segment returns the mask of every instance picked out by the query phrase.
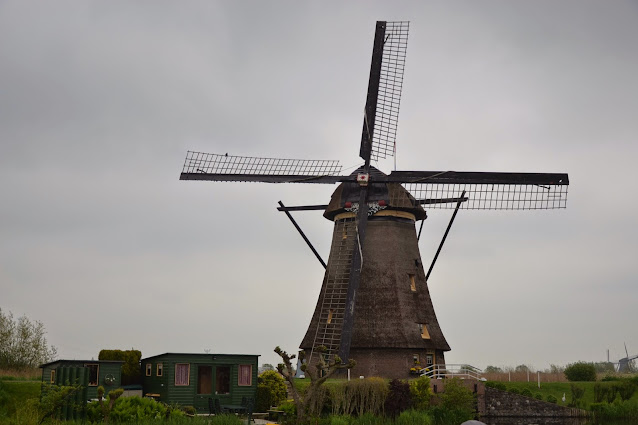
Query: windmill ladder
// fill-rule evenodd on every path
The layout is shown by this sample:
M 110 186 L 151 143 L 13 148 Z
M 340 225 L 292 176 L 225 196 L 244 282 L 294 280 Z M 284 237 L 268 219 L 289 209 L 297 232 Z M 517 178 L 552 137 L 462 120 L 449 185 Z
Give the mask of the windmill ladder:
M 347 293 L 354 248 L 356 240 L 356 218 L 347 218 L 335 221 L 335 226 L 329 260 L 327 265 L 325 283 L 318 322 L 312 348 L 308 362 L 310 364 L 315 350 L 322 345 L 327 348 L 323 354 L 325 362 L 329 362 L 338 351 L 340 342 L 346 305 Z

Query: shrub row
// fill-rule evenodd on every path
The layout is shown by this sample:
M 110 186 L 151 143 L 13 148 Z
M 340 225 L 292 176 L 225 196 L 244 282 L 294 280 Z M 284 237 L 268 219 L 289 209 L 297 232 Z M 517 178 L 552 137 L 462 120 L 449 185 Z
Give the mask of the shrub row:
M 389 382 L 380 378 L 369 378 L 336 383 L 318 388 L 311 407 L 312 423 L 322 423 L 355 425 L 359 423 L 372 424 L 397 424 L 420 423 L 429 424 L 433 421 L 437 423 L 460 423 L 474 417 L 476 403 L 474 394 L 457 379 L 451 379 L 446 382 L 445 391 L 436 397 L 436 406 L 430 408 L 430 401 L 433 396 L 431 392 L 429 378 L 421 377 L 410 382 L 395 380 Z M 282 410 L 287 418 L 296 418 L 295 404 L 288 400 L 278 406 L 278 410 Z M 366 418 L 367 422 L 357 422 Z M 328 416 L 331 422 L 325 422 Z

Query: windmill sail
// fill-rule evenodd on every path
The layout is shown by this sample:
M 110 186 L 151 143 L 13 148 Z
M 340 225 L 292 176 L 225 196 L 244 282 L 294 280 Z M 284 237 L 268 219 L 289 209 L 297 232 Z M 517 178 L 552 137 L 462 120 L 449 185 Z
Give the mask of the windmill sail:
M 567 174 L 553 173 L 454 172 L 400 171 L 394 171 L 388 177 L 388 181 L 400 182 L 418 200 L 457 199 L 465 192 L 466 201 L 460 205 L 460 209 L 473 210 L 510 210 L 555 209 L 566 208 L 569 180 Z M 432 202 L 429 208 L 446 209 L 453 209 L 457 207 L 452 203 L 440 203 Z
M 315 183 L 332 184 L 341 181 L 338 175 L 342 168 L 337 160 L 314 160 L 271 158 L 238 156 L 230 156 L 226 154 L 216 154 L 188 151 L 180 178 L 180 180 L 193 180 L 259 182 L 278 183 Z
M 405 64 L 409 27 L 409 21 L 403 21 L 391 22 L 381 21 L 377 23 L 365 110 L 361 144 L 360 155 L 365 161 L 383 159 L 394 156 L 396 135 Z

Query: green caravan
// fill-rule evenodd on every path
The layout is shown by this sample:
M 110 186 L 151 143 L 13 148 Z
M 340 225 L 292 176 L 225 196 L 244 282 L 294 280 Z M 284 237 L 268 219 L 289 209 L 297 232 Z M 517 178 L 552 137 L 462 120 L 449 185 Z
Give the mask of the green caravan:
M 208 411 L 209 399 L 218 399 L 220 405 L 240 405 L 242 400 L 256 397 L 258 365 L 258 355 L 232 354 L 208 354 L 167 353 L 141 359 L 142 376 L 144 396 L 154 398 L 165 403 L 172 404 L 176 403 L 183 406 L 193 406 L 199 411 Z

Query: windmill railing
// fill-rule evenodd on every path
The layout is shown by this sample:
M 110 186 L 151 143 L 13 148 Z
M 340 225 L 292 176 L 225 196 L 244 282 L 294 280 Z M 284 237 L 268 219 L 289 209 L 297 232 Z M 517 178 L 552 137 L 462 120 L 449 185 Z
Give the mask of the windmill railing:
M 456 378 L 465 379 L 483 380 L 483 370 L 467 364 L 434 364 L 421 370 L 420 376 L 426 376 L 432 379 Z

